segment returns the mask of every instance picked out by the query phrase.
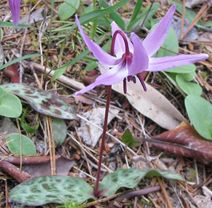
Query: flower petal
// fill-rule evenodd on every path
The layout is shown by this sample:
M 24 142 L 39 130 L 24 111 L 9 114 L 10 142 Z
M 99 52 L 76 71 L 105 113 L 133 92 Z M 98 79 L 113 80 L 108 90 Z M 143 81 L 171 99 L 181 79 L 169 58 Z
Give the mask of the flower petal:
M 88 48 L 93 54 L 96 58 L 101 64 L 111 66 L 116 64 L 120 62 L 120 60 L 110 55 L 101 49 L 101 47 L 91 40 L 84 32 L 80 24 L 78 17 L 76 15 L 75 20 L 77 25 L 80 33 L 84 41 Z
M 122 37 L 119 35 L 118 34 L 115 41 L 114 52 L 118 58 L 121 58 L 122 56 L 125 52 L 125 44 Z M 112 36 L 114 35 L 115 31 L 117 31 L 118 30 L 123 32 L 126 36 L 126 37 L 128 44 L 130 52 L 133 53 L 133 47 L 131 42 L 128 37 L 126 33 L 124 33 L 118 25 L 113 21 L 111 24 Z
M 9 5 L 12 15 L 13 23 L 16 24 L 17 24 L 20 18 L 20 12 L 21 0 L 9 0 Z
M 184 65 L 189 64 L 203 60 L 207 59 L 208 57 L 208 55 L 206 54 L 199 54 L 197 55 L 185 55 L 169 56 L 157 58 L 151 58 L 149 64 L 149 68 L 145 71 L 153 71 L 153 72 L 157 71 L 161 71 L 169 69 L 175 67 Z
M 166 14 L 155 27 L 154 27 L 143 41 L 143 44 L 147 52 L 148 56 L 152 56 L 161 46 L 163 43 L 169 30 L 171 23 L 175 10 L 175 5 L 172 5 Z
M 76 96 L 82 94 L 91 90 L 97 86 L 102 85 L 112 85 L 117 83 L 123 80 L 128 74 L 128 72 L 126 68 L 123 68 L 122 69 L 121 64 L 114 67 L 110 70 L 106 72 L 98 77 L 97 78 L 94 83 L 91 84 L 87 86 L 81 90 L 75 93 Z
M 148 69 L 149 58 L 140 38 L 134 33 L 132 33 L 131 36 L 131 40 L 133 44 L 134 50 L 134 51 L 131 64 L 128 67 L 128 75 L 135 75 L 139 73 Z

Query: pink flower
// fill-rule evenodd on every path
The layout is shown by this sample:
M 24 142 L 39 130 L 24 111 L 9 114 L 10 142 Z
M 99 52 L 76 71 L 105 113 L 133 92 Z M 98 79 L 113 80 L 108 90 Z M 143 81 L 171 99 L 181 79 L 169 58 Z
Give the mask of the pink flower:
M 141 77 L 141 72 L 147 71 L 154 72 L 159 71 L 163 71 L 175 67 L 193 63 L 199 61 L 209 58 L 207 54 L 187 55 L 181 55 L 161 57 L 159 58 L 152 57 L 159 49 L 163 43 L 170 27 L 171 23 L 175 10 L 175 5 L 172 5 L 166 14 L 157 25 L 153 28 L 145 39 L 141 40 L 135 33 L 131 33 L 130 38 L 119 28 L 115 22 L 112 22 L 111 26 L 112 30 L 112 44 L 111 55 L 102 50 L 101 47 L 91 40 L 84 32 L 80 24 L 78 17 L 76 17 L 76 23 L 79 29 L 79 31 L 83 39 L 89 50 L 93 53 L 94 57 L 98 60 L 100 64 L 104 66 L 109 67 L 108 71 L 98 77 L 97 78 L 94 83 L 92 83 L 76 93 L 76 95 L 82 94 L 100 85 L 112 85 L 122 81 L 124 82 L 124 91 L 126 91 L 126 81 L 136 81 L 135 76 L 138 77 L 145 91 L 146 90 L 144 82 Z
M 9 0 L 9 5 L 12 15 L 13 23 L 16 24 L 17 24 L 20 18 L 20 12 L 21 0 Z

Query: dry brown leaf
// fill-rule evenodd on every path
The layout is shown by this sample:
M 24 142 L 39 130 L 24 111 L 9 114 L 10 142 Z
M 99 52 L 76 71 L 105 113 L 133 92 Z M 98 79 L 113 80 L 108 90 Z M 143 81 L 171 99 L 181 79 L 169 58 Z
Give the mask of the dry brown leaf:
M 139 83 L 138 79 L 136 83 L 130 82 L 127 83 L 127 94 L 123 94 L 123 85 L 124 84 L 120 83 L 116 85 L 113 85 L 112 89 L 124 95 L 128 100 L 132 106 L 142 114 L 155 122 L 162 127 L 166 129 L 172 129 L 179 125 L 185 119 L 181 113 L 173 106 L 167 98 L 166 98 L 159 92 L 157 90 L 146 83 L 147 91 L 145 92 L 142 88 L 140 82 Z
M 46 162 L 46 163 L 35 164 L 27 165 L 23 165 L 23 170 L 28 173 L 33 177 L 43 176 L 47 176 L 51 175 L 51 169 L 50 162 Z M 64 176 L 68 175 L 68 174 L 70 170 L 73 166 L 74 165 L 74 161 L 66 159 L 61 157 L 62 158 L 58 158 L 56 162 L 56 175 L 64 175 Z
M 81 119 L 81 125 L 78 129 L 78 133 L 82 138 L 85 143 L 90 146 L 95 147 L 102 133 L 102 130 L 97 126 L 102 127 L 103 127 L 105 111 L 105 108 L 101 107 L 96 107 L 98 108 L 93 108 L 93 109 L 81 115 L 81 118 L 85 118 L 85 120 L 83 119 Z M 114 108 L 110 108 L 109 114 L 108 123 L 118 114 L 119 110 Z
M 157 148 L 161 149 L 166 152 L 173 153 L 179 156 L 191 157 L 206 164 L 210 163 L 212 160 L 212 142 L 206 140 L 201 137 L 190 125 L 183 122 L 183 123 L 176 128 L 174 129 L 152 137 L 151 141 L 153 146 Z

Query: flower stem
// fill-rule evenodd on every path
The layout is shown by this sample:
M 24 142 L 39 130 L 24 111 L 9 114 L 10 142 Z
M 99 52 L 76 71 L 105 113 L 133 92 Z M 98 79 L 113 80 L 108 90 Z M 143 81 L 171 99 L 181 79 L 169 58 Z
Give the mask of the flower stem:
M 103 151 L 105 147 L 105 141 L 107 129 L 108 118 L 109 112 L 110 102 L 111 98 L 112 86 L 106 86 L 106 92 L 107 98 L 105 111 L 104 124 L 103 129 L 102 138 L 100 146 L 99 154 L 98 167 L 97 173 L 96 182 L 94 189 L 94 195 L 97 197 L 99 197 L 101 193 L 100 194 L 99 187 L 100 177 L 101 173 L 102 159 L 103 155 Z

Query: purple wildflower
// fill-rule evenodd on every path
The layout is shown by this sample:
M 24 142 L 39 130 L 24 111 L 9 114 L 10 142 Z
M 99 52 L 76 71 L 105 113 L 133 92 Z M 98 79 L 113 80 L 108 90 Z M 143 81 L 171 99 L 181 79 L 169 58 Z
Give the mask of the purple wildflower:
M 163 71 L 175 67 L 193 63 L 199 61 L 209 58 L 207 54 L 189 55 L 183 55 L 169 56 L 157 58 L 152 57 L 159 49 L 163 43 L 170 27 L 175 10 L 175 5 L 172 5 L 166 14 L 161 20 L 150 32 L 146 38 L 142 41 L 135 33 L 131 33 L 130 38 L 119 28 L 115 22 L 112 22 L 111 26 L 112 28 L 112 46 L 111 55 L 102 50 L 100 46 L 93 42 L 84 32 L 81 26 L 78 18 L 76 16 L 76 23 L 79 29 L 79 31 L 84 41 L 88 48 L 93 54 L 100 64 L 109 68 L 111 68 L 108 71 L 98 77 L 97 78 L 94 83 L 92 83 L 76 93 L 77 96 L 91 90 L 95 87 L 101 85 L 112 85 L 117 83 L 123 80 L 124 86 L 124 90 L 126 93 L 126 81 L 136 81 L 135 75 L 138 77 L 145 91 L 146 88 L 141 76 L 141 72 L 148 71 L 154 72 L 159 71 Z
M 20 18 L 20 12 L 21 0 L 9 0 L 9 5 L 12 15 L 13 23 L 16 24 L 17 24 Z

